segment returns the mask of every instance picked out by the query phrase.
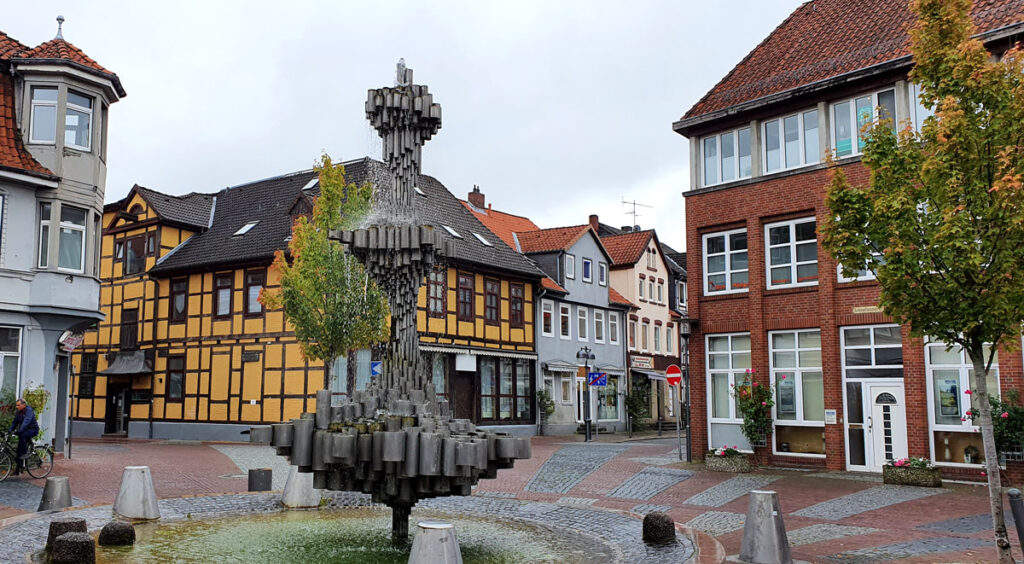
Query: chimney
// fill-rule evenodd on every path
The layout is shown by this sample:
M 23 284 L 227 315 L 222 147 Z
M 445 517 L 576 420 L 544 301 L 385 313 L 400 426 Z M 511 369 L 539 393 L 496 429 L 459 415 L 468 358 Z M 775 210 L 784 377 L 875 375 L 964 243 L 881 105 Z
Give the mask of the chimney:
M 628 225 L 624 226 L 621 226 L 620 229 L 621 231 L 626 232 L 630 232 L 632 231 L 632 227 Z
M 479 209 L 485 209 L 485 197 L 484 193 L 480 192 L 478 185 L 474 185 L 472 191 L 468 195 L 468 200 L 470 204 Z
M 598 215 L 592 213 L 589 217 L 589 222 L 590 226 L 594 231 L 595 233 L 599 233 L 599 222 Z

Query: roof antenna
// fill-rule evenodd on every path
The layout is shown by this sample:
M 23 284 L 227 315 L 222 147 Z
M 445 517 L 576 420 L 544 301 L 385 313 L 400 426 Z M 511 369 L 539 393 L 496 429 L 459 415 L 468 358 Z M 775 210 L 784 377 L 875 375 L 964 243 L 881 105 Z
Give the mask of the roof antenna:
M 58 15 L 56 19 L 58 23 L 58 30 L 55 39 L 59 39 L 63 40 L 62 29 L 62 25 L 65 19 L 62 15 Z

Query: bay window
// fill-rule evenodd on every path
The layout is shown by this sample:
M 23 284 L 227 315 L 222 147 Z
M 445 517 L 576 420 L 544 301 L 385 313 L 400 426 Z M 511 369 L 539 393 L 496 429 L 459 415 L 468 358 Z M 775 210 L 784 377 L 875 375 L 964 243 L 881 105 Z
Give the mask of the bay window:
M 770 173 L 819 162 L 820 156 L 817 110 L 810 110 L 791 115 L 766 121 L 763 126 L 764 140 L 764 172 Z
M 31 118 L 29 143 L 44 143 L 53 144 L 56 140 L 57 108 L 58 92 L 56 87 L 32 87 L 31 110 Z
M 701 143 L 703 170 L 703 185 L 708 186 L 751 177 L 751 147 L 750 128 L 746 127 L 716 135 L 704 138 Z
M 859 155 L 865 146 L 866 138 L 862 128 L 876 120 L 890 119 L 892 128 L 896 129 L 895 92 L 892 88 L 861 96 L 832 104 L 832 146 L 837 157 Z
M 84 271 L 85 242 L 87 210 L 66 205 L 62 205 L 60 209 L 58 269 L 79 272 Z
M 926 346 L 926 366 L 928 381 L 928 397 L 932 460 L 938 464 L 963 465 L 984 465 L 984 452 L 981 435 L 976 429 L 974 421 L 966 415 L 968 411 L 978 413 L 978 401 L 968 392 L 974 389 L 977 381 L 972 362 L 961 346 L 953 345 L 950 349 L 944 342 L 929 342 Z M 998 358 L 994 358 L 986 381 L 989 392 L 994 398 L 1000 396 Z M 991 350 L 987 345 L 984 350 L 986 359 Z
M 824 455 L 824 396 L 820 329 L 791 331 L 775 331 L 769 333 L 771 380 L 776 392 L 774 412 L 774 452 L 810 455 Z
M 746 292 L 749 286 L 748 269 L 748 246 L 746 228 L 703 235 L 704 259 L 704 277 L 705 295 L 739 292 Z
M 735 387 L 740 386 L 748 380 L 747 369 L 751 368 L 750 333 L 706 335 L 706 355 L 709 422 L 709 438 L 713 447 L 738 445 L 741 450 L 750 450 L 750 444 L 744 437 L 740 429 L 742 418 L 738 412 L 736 402 L 732 392 Z
M 39 268 L 48 268 L 49 264 L 49 252 L 50 226 L 52 211 L 52 203 L 45 202 L 40 204 L 39 211 L 40 216 L 39 223 L 39 247 L 38 252 L 39 256 L 38 265 Z
M 93 110 L 93 98 L 72 90 L 67 91 L 67 103 L 65 117 L 65 137 L 64 142 L 65 146 L 85 151 L 91 151 L 91 141 Z
M 767 288 L 775 288 L 817 284 L 817 246 L 814 217 L 765 225 L 767 272 Z

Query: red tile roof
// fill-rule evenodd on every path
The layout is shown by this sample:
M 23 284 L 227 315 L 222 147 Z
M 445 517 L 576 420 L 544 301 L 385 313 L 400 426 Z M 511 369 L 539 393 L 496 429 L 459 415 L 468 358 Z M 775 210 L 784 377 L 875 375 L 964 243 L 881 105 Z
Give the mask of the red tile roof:
M 564 293 L 568 293 L 565 289 L 555 282 L 552 278 L 546 276 L 542 279 L 541 284 L 543 288 L 560 292 Z
M 23 44 L 0 31 L 0 60 L 8 59 L 12 55 L 21 51 L 28 50 L 28 46 Z
M 636 307 L 633 303 L 623 296 L 613 288 L 609 287 L 609 302 L 615 304 L 628 305 L 632 307 Z
M 465 207 L 486 227 L 500 238 L 509 246 L 518 251 L 513 233 L 536 230 L 540 228 L 528 218 L 490 209 L 482 211 L 465 201 L 460 200 Z
M 610 255 L 612 262 L 612 266 L 634 265 L 641 257 L 653 233 L 651 230 L 644 230 L 603 237 L 601 240 Z
M 575 226 L 539 229 L 517 233 L 522 252 L 529 253 L 547 252 L 567 249 L 571 246 L 590 230 L 589 224 Z
M 42 165 L 27 151 L 22 142 L 22 137 L 16 121 L 14 98 L 14 84 L 12 76 L 6 72 L 0 72 L 0 168 L 10 169 L 54 178 L 52 172 Z M 0 43 L 1 51 L 4 43 Z
M 77 63 L 102 73 L 115 76 L 112 72 L 106 69 L 75 46 L 61 38 L 55 38 L 29 50 L 23 51 L 15 55 L 15 59 L 32 59 L 65 60 Z
M 914 19 L 907 0 L 812 0 L 801 5 L 683 116 L 684 121 L 792 89 L 904 57 L 910 55 L 907 29 Z M 1024 0 L 975 0 L 971 16 L 981 33 L 1024 21 Z

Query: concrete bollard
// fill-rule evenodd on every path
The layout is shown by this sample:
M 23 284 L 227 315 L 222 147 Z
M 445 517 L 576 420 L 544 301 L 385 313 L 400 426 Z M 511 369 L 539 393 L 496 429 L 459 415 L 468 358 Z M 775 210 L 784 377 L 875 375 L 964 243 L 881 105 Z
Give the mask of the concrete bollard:
M 268 425 L 264 426 L 255 426 L 251 427 L 249 436 L 250 440 L 250 443 L 257 444 L 269 444 L 272 442 L 273 434 L 273 428 Z
M 248 491 L 253 492 L 268 491 L 272 489 L 272 469 L 268 468 L 254 468 L 248 470 Z
M 413 542 L 408 563 L 413 564 L 462 564 L 463 560 L 454 528 L 450 523 L 438 521 L 423 521 L 418 523 L 419 530 Z
M 85 519 L 80 517 L 71 517 L 64 516 L 60 517 L 56 517 L 50 521 L 47 540 L 45 550 L 49 551 L 57 537 L 69 532 L 78 532 L 87 533 L 87 527 Z
M 307 472 L 300 472 L 298 466 L 289 466 L 289 473 L 282 496 L 282 504 L 288 508 L 306 508 L 319 506 L 321 496 L 321 492 L 313 487 L 314 474 Z
M 70 491 L 69 478 L 61 476 L 47 477 L 45 484 L 37 511 L 58 510 L 72 506 L 72 497 Z
M 749 495 L 750 499 L 747 512 L 740 552 L 740 560 L 756 564 L 792 564 L 790 548 L 782 516 L 777 492 L 753 490 Z
M 50 561 L 55 564 L 95 564 L 95 544 L 92 536 L 85 532 L 69 532 L 63 534 L 55 539 L 50 551 Z
M 128 519 L 151 520 L 160 518 L 160 514 L 151 471 L 148 466 L 129 466 L 124 469 L 119 492 L 113 506 L 114 514 Z

